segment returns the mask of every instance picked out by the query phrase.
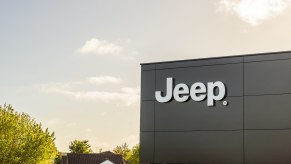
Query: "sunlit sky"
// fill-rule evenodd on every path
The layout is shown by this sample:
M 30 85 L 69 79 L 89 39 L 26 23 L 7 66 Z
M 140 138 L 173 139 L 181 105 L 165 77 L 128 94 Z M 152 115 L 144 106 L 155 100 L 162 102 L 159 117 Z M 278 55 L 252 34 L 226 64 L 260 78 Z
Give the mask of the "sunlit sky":
M 139 142 L 139 117 L 140 63 L 184 59 L 192 59 L 210 57 L 291 50 L 291 0 L 164 0 L 131 0 L 59 1 L 55 0 L 45 1 L 28 0 L 24 1 L 10 1 L 0 1 L 0 76 L 0 104 L 8 103 L 13 105 L 16 111 L 28 113 L 45 127 L 56 133 L 56 144 L 59 151 L 67 152 L 70 141 L 77 139 L 87 139 L 95 152 L 100 148 L 104 150 L 112 150 L 112 148 L 125 142 L 132 146 Z

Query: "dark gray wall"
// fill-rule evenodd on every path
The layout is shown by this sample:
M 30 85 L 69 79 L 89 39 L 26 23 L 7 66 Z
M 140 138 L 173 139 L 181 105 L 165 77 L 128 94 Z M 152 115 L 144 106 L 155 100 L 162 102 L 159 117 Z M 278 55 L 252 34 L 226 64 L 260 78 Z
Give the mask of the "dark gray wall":
M 141 163 L 205 163 L 238 164 L 242 163 L 251 164 L 281 163 L 280 164 L 291 163 L 291 52 L 283 52 L 281 53 L 275 53 L 218 58 L 170 62 L 146 64 L 142 64 L 141 83 L 140 149 L 140 157 Z M 225 99 L 230 103 L 226 106 L 222 105 L 222 101 L 217 101 L 214 107 L 208 107 L 206 102 L 194 102 L 192 99 L 184 103 L 179 103 L 173 100 L 168 103 L 160 103 L 155 101 L 154 92 L 160 90 L 165 92 L 166 80 L 167 77 L 175 77 L 175 84 L 182 82 L 190 85 L 196 82 L 208 82 L 221 81 L 226 84 L 227 94 Z

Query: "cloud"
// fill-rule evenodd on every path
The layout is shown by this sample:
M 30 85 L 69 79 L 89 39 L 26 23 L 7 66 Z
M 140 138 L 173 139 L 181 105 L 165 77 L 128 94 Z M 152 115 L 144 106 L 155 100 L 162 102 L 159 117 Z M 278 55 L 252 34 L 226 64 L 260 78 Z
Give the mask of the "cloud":
M 88 81 L 93 84 L 107 84 L 105 83 L 117 84 L 122 82 L 122 79 L 116 77 L 110 76 L 100 76 L 96 77 L 91 77 L 87 78 Z
M 95 90 L 78 90 L 78 88 L 84 88 L 90 83 L 98 84 L 102 84 L 106 82 L 112 84 L 116 84 L 120 85 L 120 82 L 124 80 L 114 77 L 106 76 L 105 77 L 101 77 L 87 78 L 87 80 L 83 81 L 72 82 L 62 83 L 54 83 L 38 85 L 37 87 L 41 92 L 48 93 L 54 93 L 64 95 L 72 98 L 79 101 L 85 100 L 89 101 L 93 101 L 107 103 L 114 103 L 117 105 L 122 105 L 129 106 L 137 103 L 139 100 L 140 91 L 139 88 L 125 87 L 121 87 L 121 89 L 116 91 L 107 91 L 102 89 L 98 90 L 94 89 Z
M 105 116 L 109 113 L 106 112 L 103 112 L 99 115 L 104 116 Z
M 73 127 L 77 125 L 75 122 L 69 122 L 65 124 L 67 125 L 65 126 L 69 127 Z
M 76 86 L 94 84 L 92 85 L 109 84 L 120 84 L 124 81 L 121 78 L 112 76 L 92 76 L 94 77 L 89 77 L 83 80 L 77 81 L 65 82 L 49 83 L 51 84 L 38 85 L 37 87 L 41 89 L 42 91 L 46 91 L 48 88 L 51 92 L 52 91 L 58 92 L 60 90 L 70 90 Z
M 220 0 L 219 5 L 218 11 L 221 12 L 231 13 L 235 13 L 239 18 L 253 26 L 257 26 L 261 24 L 265 21 L 269 19 L 273 18 L 281 14 L 288 8 L 290 4 L 290 0 Z
M 92 129 L 88 128 L 87 127 L 84 131 L 88 133 L 91 133 L 92 131 Z
M 121 103 L 126 105 L 127 106 L 133 105 L 134 103 L 138 102 L 139 98 L 139 94 L 135 93 L 130 93 L 122 91 L 118 92 L 98 91 L 79 91 L 65 90 L 61 88 L 57 89 L 55 88 L 57 87 L 46 87 L 45 89 L 41 89 L 44 91 L 52 93 L 52 92 L 55 93 L 61 94 L 72 97 L 73 98 L 77 100 L 88 100 L 104 102 L 104 103 L 121 102 Z M 134 90 L 133 87 L 132 90 Z M 124 89 L 123 87 L 122 90 Z
M 77 52 L 80 53 L 84 54 L 86 53 L 90 53 L 98 55 L 108 55 L 106 54 L 116 55 L 122 52 L 123 51 L 123 47 L 114 43 L 108 42 L 110 41 L 102 40 L 98 40 L 97 38 L 93 38 L 89 40 L 85 42 L 85 43 L 81 48 L 77 49 Z
M 75 122 L 71 122 L 65 121 L 67 120 L 53 118 L 53 119 L 45 121 L 44 124 L 48 126 L 55 126 L 64 125 L 68 127 L 72 127 L 76 126 L 76 123 Z
M 84 43 L 82 47 L 76 50 L 77 53 L 82 54 L 93 54 L 97 56 L 115 56 L 120 58 L 124 60 L 134 60 L 138 59 L 139 52 L 134 49 L 132 41 L 129 39 L 117 39 L 116 41 L 112 42 L 113 41 L 102 40 L 95 38 L 91 38 Z
M 53 120 L 49 120 L 44 123 L 47 125 L 58 125 L 62 123 L 62 121 L 58 119 L 51 119 Z

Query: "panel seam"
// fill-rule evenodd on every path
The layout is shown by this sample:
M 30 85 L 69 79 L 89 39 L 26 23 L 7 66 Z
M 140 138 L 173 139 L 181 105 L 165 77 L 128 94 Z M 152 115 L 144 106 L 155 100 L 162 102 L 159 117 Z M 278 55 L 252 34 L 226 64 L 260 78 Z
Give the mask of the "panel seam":
M 243 87 L 242 91 L 243 89 L 243 95 L 242 100 L 243 98 L 242 102 L 243 100 L 243 164 L 245 164 L 245 135 L 244 131 L 245 133 L 245 129 L 244 124 L 245 126 L 244 119 L 245 110 L 244 105 L 245 101 L 244 100 L 245 95 L 244 90 L 244 82 L 245 84 L 244 75 L 244 71 L 245 67 L 244 69 L 245 63 L 245 57 L 243 57 L 243 70 L 242 68 L 243 72 L 243 76 L 242 74 L 243 78 L 242 76 L 243 82 L 242 81 L 243 86 L 241 87 Z
M 156 108 L 156 103 L 154 99 L 154 136 L 153 141 L 154 139 L 153 143 L 154 141 L 153 145 L 154 143 L 153 148 L 153 162 L 154 164 L 156 160 L 155 159 L 155 147 L 156 149 L 155 142 L 155 137 L 156 139 L 155 132 L 155 125 L 156 127 L 155 123 L 156 117 L 155 118 Z M 154 70 L 155 78 L 155 92 L 156 90 L 156 63 L 155 66 L 155 72 Z
M 286 92 L 284 93 L 276 93 L 262 94 L 256 94 L 250 95 L 252 94 L 246 95 L 244 95 L 244 97 L 257 96 L 270 96 L 283 95 L 287 95 L 291 94 L 290 92 Z

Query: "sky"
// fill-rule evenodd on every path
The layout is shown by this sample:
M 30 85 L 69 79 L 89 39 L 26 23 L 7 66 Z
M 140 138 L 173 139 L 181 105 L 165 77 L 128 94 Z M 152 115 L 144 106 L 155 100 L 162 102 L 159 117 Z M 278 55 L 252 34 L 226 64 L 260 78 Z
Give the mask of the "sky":
M 236 55 L 291 50 L 291 0 L 161 0 L 96 0 L 80 1 L 82 0 L 60 1 L 56 0 L 44 1 L 29 0 L 25 1 L 10 0 L 0 2 L 0 95 L 0 104 L 12 104 L 16 111 L 27 113 L 56 135 L 56 144 L 59 151 L 65 152 L 69 151 L 68 146 L 75 139 L 88 140 L 92 148 L 96 153 L 98 149 L 111 150 L 116 146 L 126 142 L 132 147 L 139 142 L 140 94 L 140 63 Z

